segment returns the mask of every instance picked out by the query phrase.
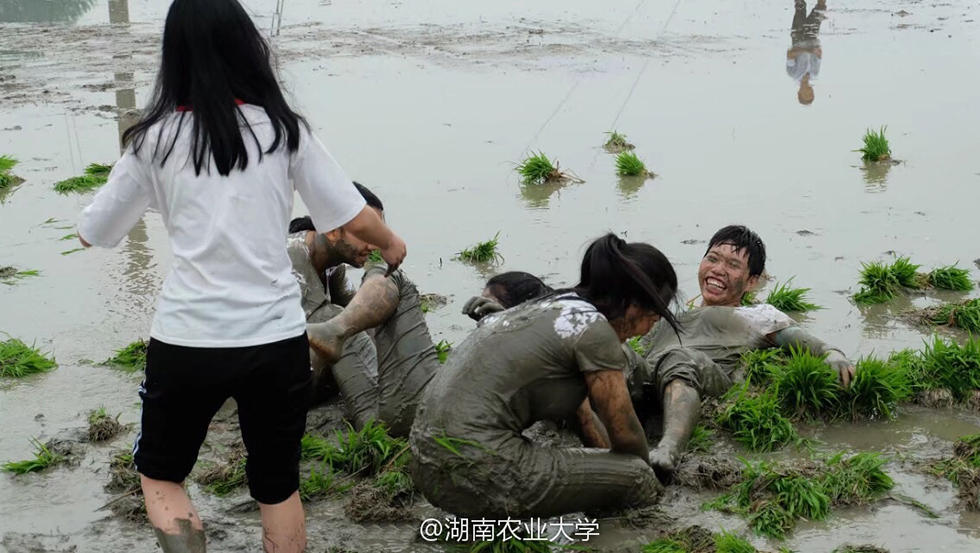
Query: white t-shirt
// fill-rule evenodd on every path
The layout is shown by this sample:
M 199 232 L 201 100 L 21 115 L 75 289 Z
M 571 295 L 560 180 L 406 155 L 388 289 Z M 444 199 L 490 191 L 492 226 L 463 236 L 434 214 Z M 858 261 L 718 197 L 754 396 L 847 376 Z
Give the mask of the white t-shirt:
M 814 80 L 818 77 L 820 69 L 821 59 L 816 53 L 809 51 L 804 51 L 794 58 L 787 58 L 786 66 L 788 75 L 797 81 L 801 81 L 806 74 L 810 74 L 810 81 Z
M 162 148 L 169 145 L 181 114 L 176 113 L 148 129 L 138 156 L 130 147 L 113 168 L 106 183 L 82 213 L 78 234 L 92 245 L 112 247 L 118 244 L 149 207 L 159 211 L 169 234 L 174 261 L 163 284 L 150 336 L 168 344 L 195 347 L 239 347 L 264 344 L 298 336 L 306 330 L 299 289 L 285 248 L 295 189 L 306 203 L 317 229 L 333 229 L 348 223 L 366 205 L 349 178 L 319 140 L 302 125 L 298 150 L 291 154 L 285 146 L 259 160 L 259 150 L 248 131 L 243 134 L 248 154 L 248 166 L 244 171 L 235 169 L 225 178 L 214 167 L 196 176 L 191 156 L 191 113 L 186 113 L 173 151 L 163 166 L 152 157 L 162 127 Z M 274 138 L 274 129 L 263 108 L 247 104 L 239 107 L 265 150 Z

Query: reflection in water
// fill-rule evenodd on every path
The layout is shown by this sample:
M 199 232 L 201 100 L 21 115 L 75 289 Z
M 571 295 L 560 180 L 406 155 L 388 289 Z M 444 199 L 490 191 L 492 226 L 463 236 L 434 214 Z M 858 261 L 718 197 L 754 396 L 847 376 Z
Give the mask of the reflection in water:
M 550 198 L 554 194 L 569 185 L 568 181 L 562 180 L 540 183 L 538 184 L 522 184 L 520 192 L 528 207 L 534 209 L 543 209 L 548 207 Z
M 46 23 L 70 23 L 75 21 L 91 9 L 95 4 L 97 0 L 0 0 L 0 22 L 15 23 L 39 22 Z
M 646 176 L 620 176 L 617 187 L 621 198 L 625 200 L 629 200 L 635 197 L 639 191 L 644 185 L 648 177 Z
M 124 132 L 138 121 L 139 113 L 136 109 L 136 102 L 134 84 L 134 73 L 125 71 L 118 71 L 114 73 L 115 94 L 117 110 L 117 124 L 120 148 L 120 154 L 123 150 L 122 137 Z M 124 25 L 129 23 L 128 0 L 109 0 L 108 4 L 110 24 L 117 24 Z M 116 67 L 121 67 L 133 57 L 129 54 L 122 54 L 113 56 Z
M 890 159 L 879 162 L 870 162 L 866 161 L 861 169 L 864 174 L 865 186 L 865 190 L 872 193 L 885 191 L 887 187 L 886 182 L 887 175 L 893 164 Z
M 799 83 L 798 99 L 801 104 L 808 105 L 814 101 L 814 92 L 811 81 L 818 77 L 822 55 L 822 51 L 818 36 L 820 25 L 825 16 L 826 4 L 825 0 L 818 0 L 816 5 L 807 16 L 805 0 L 796 0 L 794 16 L 791 29 L 792 46 L 787 52 L 786 70 L 788 74 Z

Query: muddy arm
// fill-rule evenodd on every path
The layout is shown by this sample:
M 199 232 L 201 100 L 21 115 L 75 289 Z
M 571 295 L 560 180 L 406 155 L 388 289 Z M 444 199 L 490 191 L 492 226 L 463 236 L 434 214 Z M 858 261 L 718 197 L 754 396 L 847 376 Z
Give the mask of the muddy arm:
M 589 401 L 608 432 L 612 452 L 634 454 L 649 463 L 649 456 L 645 435 L 641 424 L 634 411 L 623 373 L 616 370 L 603 370 L 585 373 L 585 379 L 588 387 Z
M 572 428 L 580 438 L 584 446 L 592 448 L 599 448 L 608 449 L 611 447 L 608 434 L 604 426 L 598 416 L 592 409 L 589 400 L 585 399 L 576 412 L 576 416 L 570 421 Z
M 826 362 L 838 371 L 841 380 L 844 386 L 848 386 L 854 375 L 854 364 L 848 360 L 841 350 L 833 347 L 799 327 L 794 325 L 771 334 L 767 336 L 773 344 L 785 350 L 794 349 L 808 349 L 812 354 L 820 356 L 826 355 Z

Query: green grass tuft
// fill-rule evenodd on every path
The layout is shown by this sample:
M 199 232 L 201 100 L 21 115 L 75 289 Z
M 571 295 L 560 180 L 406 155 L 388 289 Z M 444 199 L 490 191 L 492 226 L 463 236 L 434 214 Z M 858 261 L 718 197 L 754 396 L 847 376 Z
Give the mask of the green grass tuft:
M 840 387 L 837 372 L 824 361 L 823 357 L 814 356 L 809 351 L 792 349 L 782 369 L 775 377 L 775 390 L 780 403 L 787 412 L 800 419 L 811 420 L 821 418 L 832 418 L 838 414 L 840 406 Z
M 954 304 L 948 303 L 941 306 L 931 315 L 930 320 L 933 324 L 940 325 L 946 325 L 960 328 L 966 330 L 974 335 L 980 335 L 980 298 L 975 298 L 959 304 Z
M 862 263 L 861 273 L 859 283 L 863 287 L 852 297 L 858 305 L 867 305 L 887 302 L 896 296 L 901 290 L 901 284 L 889 265 L 878 262 Z
M 937 288 L 948 290 L 961 291 L 968 291 L 972 289 L 974 284 L 970 277 L 969 270 L 956 267 L 956 263 L 935 269 L 928 274 L 928 280 L 931 285 Z
M 603 146 L 606 150 L 614 153 L 626 150 L 631 150 L 635 148 L 635 146 L 627 141 L 627 136 L 616 131 L 611 131 L 606 133 L 610 136 Z
M 908 370 L 901 364 L 888 362 L 868 357 L 860 360 L 855 364 L 855 375 L 850 384 L 843 392 L 843 402 L 852 419 L 861 416 L 871 419 L 889 419 L 894 417 L 897 405 L 911 396 L 912 392 Z
M 723 531 L 714 535 L 716 553 L 756 553 L 755 547 L 749 542 L 743 538 L 733 533 Z
M 353 486 L 353 482 L 343 479 L 331 469 L 328 463 L 324 462 L 319 469 L 313 468 L 309 476 L 301 481 L 299 490 L 300 496 L 303 501 L 308 501 L 320 497 L 324 497 L 338 494 L 348 490 Z
M 536 184 L 542 184 L 546 182 L 561 180 L 566 176 L 559 170 L 557 161 L 553 164 L 549 158 L 541 152 L 538 152 L 525 159 L 517 166 L 517 170 L 521 177 L 523 184 L 527 185 Z
M 117 351 L 114 356 L 108 359 L 105 363 L 110 364 L 126 372 L 133 372 L 144 371 L 146 366 L 146 353 L 147 343 L 142 340 L 138 340 Z
M 746 383 L 731 390 L 726 396 L 726 405 L 716 419 L 721 428 L 732 432 L 733 438 L 753 451 L 760 452 L 772 451 L 780 448 L 787 444 L 800 442 L 800 438 L 791 422 L 780 413 L 779 403 L 774 389 L 769 389 L 757 395 L 752 395 Z
M 636 353 L 641 357 L 645 355 L 645 348 L 641 342 L 642 336 L 636 336 L 627 340 L 627 345 Z
M 648 174 L 644 163 L 631 151 L 625 151 L 617 155 L 616 162 L 616 168 L 618 176 L 644 176 Z
M 687 443 L 687 451 L 694 453 L 708 453 L 714 440 L 714 432 L 703 425 L 696 425 Z
M 754 291 L 748 291 L 743 294 L 740 302 L 742 306 L 750 306 L 758 304 L 757 293 Z
M 380 251 L 376 249 L 371 251 L 368 257 L 368 262 L 373 263 L 380 263 L 384 261 L 384 260 Z
M 5 155 L 0 155 L 0 173 L 6 173 L 13 169 L 19 162 L 19 161 L 11 156 Z
M 40 270 L 32 270 L 18 271 L 15 267 L 11 267 L 0 267 L 0 282 L 11 285 L 24 278 L 40 276 Z
M 768 348 L 764 349 L 751 350 L 742 354 L 741 359 L 741 364 L 745 372 L 745 380 L 752 385 L 763 385 L 772 381 L 773 377 L 781 372 L 781 368 L 786 360 L 785 354 L 780 348 Z
M 371 476 L 379 473 L 391 464 L 400 462 L 400 457 L 407 453 L 407 442 L 403 439 L 389 436 L 383 423 L 370 421 L 359 431 L 355 431 L 349 424 L 346 432 L 337 431 L 332 441 L 310 435 L 304 436 L 301 443 L 302 458 L 307 459 L 317 459 L 328 463 L 331 469 L 363 476 Z
M 452 344 L 445 340 L 440 340 L 435 346 L 436 351 L 438 359 L 440 363 L 444 364 L 447 360 L 452 348 Z
M 29 346 L 17 338 L 9 338 L 8 340 L 0 342 L 0 377 L 18 378 L 47 371 L 54 369 L 57 365 L 54 359 L 48 358 L 33 346 Z
M 207 492 L 220 497 L 226 496 L 247 484 L 246 465 L 247 458 L 242 451 L 237 451 L 228 463 L 215 466 L 197 478 L 197 482 L 202 485 Z
M 479 263 L 487 263 L 501 260 L 501 256 L 497 250 L 499 242 L 498 240 L 499 232 L 490 240 L 479 243 L 472 247 L 461 251 L 457 254 L 457 258 L 464 261 Z
M 89 413 L 88 418 L 89 427 L 87 433 L 90 440 L 96 442 L 108 440 L 116 436 L 125 428 L 118 420 L 121 415 L 121 412 L 114 417 L 108 414 L 104 407 L 100 407 L 99 409 L 93 410 Z
M 54 186 L 54 190 L 61 194 L 66 194 L 75 192 L 82 193 L 90 191 L 100 187 L 105 183 L 107 179 L 101 176 L 85 175 L 73 177 L 57 182 Z
M 9 462 L 2 465 L 2 470 L 19 475 L 28 473 L 41 471 L 64 461 L 64 456 L 52 451 L 47 445 L 43 444 L 36 438 L 31 438 L 31 442 L 35 448 L 34 458 L 28 460 Z
M 642 551 L 644 553 L 688 553 L 688 550 L 679 541 L 669 538 L 660 538 L 649 543 L 643 546 Z
M 890 159 L 891 152 L 887 138 L 885 136 L 885 131 L 886 127 L 883 125 L 877 133 L 868 128 L 863 138 L 864 146 L 857 151 L 862 152 L 862 159 L 866 161 L 881 161 Z
M 821 309 L 821 306 L 806 301 L 806 295 L 810 288 L 790 288 L 792 278 L 784 284 L 780 284 L 767 296 L 766 303 L 771 305 L 784 312 L 804 312 Z
M 905 287 L 914 289 L 921 288 L 923 283 L 918 270 L 921 266 L 917 264 L 913 264 L 908 257 L 900 257 L 890 265 L 890 269 L 893 275 L 900 285 Z
M 927 343 L 921 355 L 921 363 L 911 375 L 914 383 L 913 388 L 917 390 L 925 390 L 942 389 L 949 390 L 955 400 L 961 402 L 971 395 L 973 391 L 980 388 L 980 338 L 970 338 L 962 345 L 952 340 L 945 340 L 936 336 L 931 344 Z
M 868 504 L 882 497 L 894 487 L 894 480 L 881 469 L 889 461 L 876 453 L 862 452 L 846 458 L 842 452 L 826 460 L 827 470 L 822 481 L 823 488 L 834 505 L 853 505 Z
M 13 167 L 17 165 L 18 161 L 14 158 L 3 154 L 0 158 L 0 191 L 5 193 L 8 188 L 20 183 L 23 180 L 10 173 Z

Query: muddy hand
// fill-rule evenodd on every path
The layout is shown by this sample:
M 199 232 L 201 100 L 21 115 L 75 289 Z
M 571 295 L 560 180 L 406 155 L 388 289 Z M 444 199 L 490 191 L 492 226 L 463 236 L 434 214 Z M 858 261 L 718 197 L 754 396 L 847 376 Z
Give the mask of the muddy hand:
M 388 266 L 388 270 L 386 276 L 390 275 L 400 266 L 407 254 L 407 248 L 405 243 L 397 234 L 392 233 L 391 238 L 387 247 L 380 250 L 382 257 Z
M 484 296 L 474 296 L 469 299 L 464 306 L 462 312 L 473 320 L 478 321 L 488 314 L 503 311 L 504 307 L 499 303 L 491 299 Z
M 680 458 L 680 454 L 672 444 L 666 444 L 661 442 L 658 446 L 650 451 L 649 458 L 651 467 L 653 468 L 661 482 L 665 482 L 669 481 L 678 464 Z
M 825 360 L 839 375 L 842 386 L 848 388 L 855 374 L 855 367 L 843 354 L 835 350 L 830 350 Z
M 316 359 L 311 358 L 311 362 L 322 365 L 333 364 L 339 360 L 342 354 L 345 337 L 342 329 L 332 321 L 310 324 L 307 325 L 307 332 L 311 348 L 318 358 Z

